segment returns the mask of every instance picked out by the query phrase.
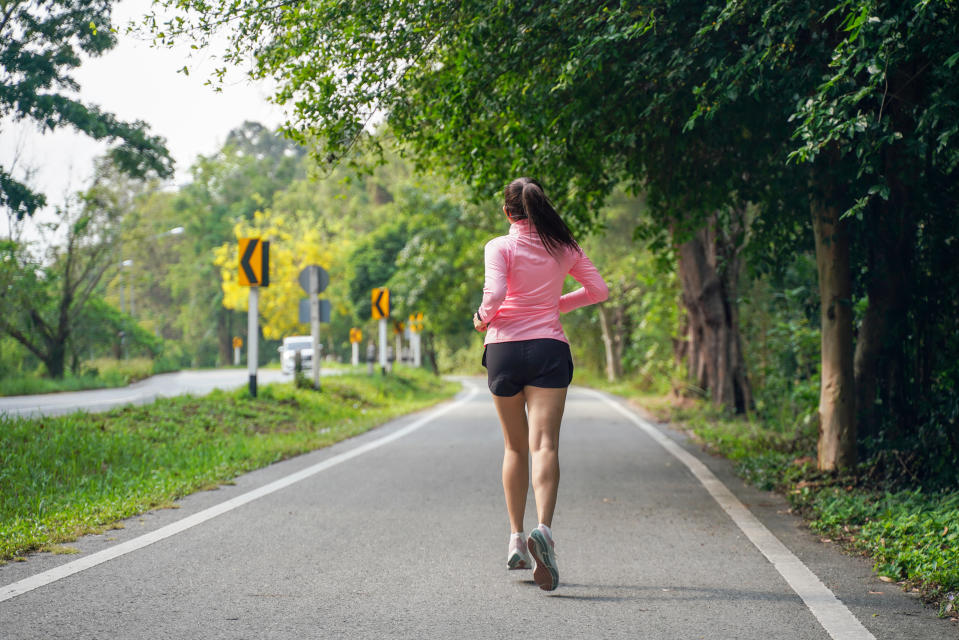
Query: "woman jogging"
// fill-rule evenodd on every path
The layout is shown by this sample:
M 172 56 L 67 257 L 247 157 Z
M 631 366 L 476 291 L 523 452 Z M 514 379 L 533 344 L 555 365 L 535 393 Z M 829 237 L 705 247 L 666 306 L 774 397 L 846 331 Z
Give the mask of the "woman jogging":
M 483 301 L 473 319 L 476 330 L 486 331 L 483 361 L 503 431 L 505 447 L 502 477 L 511 530 L 507 562 L 509 569 L 530 569 L 535 559 L 534 579 L 541 589 L 552 591 L 558 586 L 558 577 L 551 529 L 560 473 L 558 459 L 559 434 L 568 386 L 572 381 L 573 365 L 568 343 L 559 320 L 559 314 L 607 299 L 607 286 L 553 207 L 537 180 L 519 177 L 506 187 L 504 212 L 511 223 L 509 234 L 490 241 L 485 248 L 485 279 Z M 532 481 L 539 523 L 526 540 L 523 524 L 532 459 Z M 562 296 L 563 283 L 567 274 L 572 275 L 583 287 Z

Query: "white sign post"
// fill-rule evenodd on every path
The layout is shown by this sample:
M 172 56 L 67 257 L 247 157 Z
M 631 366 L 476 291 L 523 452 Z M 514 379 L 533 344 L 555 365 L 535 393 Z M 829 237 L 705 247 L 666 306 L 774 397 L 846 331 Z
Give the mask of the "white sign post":
M 354 327 L 350 329 L 349 338 L 351 345 L 352 354 L 351 361 L 352 366 L 358 366 L 359 362 L 359 345 L 362 339 L 362 331 L 358 328 Z
M 249 389 L 251 397 L 257 397 L 258 335 L 258 312 L 259 288 L 269 286 L 269 242 L 260 238 L 239 238 L 239 248 L 238 283 L 242 286 L 250 287 L 248 309 L 248 355 Z
M 255 398 L 257 395 L 257 375 L 258 353 L 258 309 L 259 287 L 252 285 L 249 289 L 248 318 L 248 356 L 249 388 L 250 395 Z
M 413 342 L 413 363 L 416 368 L 421 367 L 421 338 L 420 331 L 418 330 L 413 332 L 412 336 Z
M 381 318 L 378 323 L 379 363 L 381 367 L 381 370 L 384 374 L 387 370 L 388 365 L 387 342 L 387 322 L 386 318 Z
M 313 388 L 320 391 L 320 369 L 321 365 L 320 348 L 320 326 L 321 318 L 319 294 L 329 285 L 329 275 L 323 268 L 317 265 L 309 265 L 300 272 L 298 279 L 301 286 L 308 294 L 309 308 L 309 320 L 311 325 L 312 351 Z
M 411 352 L 410 358 L 414 367 L 420 367 L 422 363 L 421 354 L 421 336 L 423 316 L 422 312 L 409 315 L 409 345 Z
M 317 270 L 311 269 L 309 275 L 310 293 L 310 313 L 312 348 L 313 389 L 320 390 L 320 368 L 321 364 L 320 349 L 320 320 L 318 291 L 319 285 L 319 280 Z
M 378 360 L 383 374 L 388 373 L 387 334 L 387 319 L 390 315 L 389 298 L 389 290 L 386 288 L 374 288 L 371 293 L 371 299 L 372 305 L 371 309 L 373 319 L 378 319 L 378 340 L 379 356 Z

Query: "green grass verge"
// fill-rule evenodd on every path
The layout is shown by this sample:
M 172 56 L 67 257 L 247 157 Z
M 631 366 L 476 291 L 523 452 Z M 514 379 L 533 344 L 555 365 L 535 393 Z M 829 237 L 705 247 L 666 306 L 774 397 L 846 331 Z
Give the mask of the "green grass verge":
M 27 395 L 121 387 L 153 375 L 155 367 L 153 360 L 148 358 L 133 358 L 121 360 L 103 358 L 84 362 L 79 375 L 68 374 L 59 380 L 37 376 L 24 376 L 0 379 L 0 396 Z
M 102 388 L 110 386 L 96 375 L 82 375 L 76 376 L 68 375 L 61 379 L 54 379 L 31 376 L 14 377 L 0 379 L 0 396 L 30 395 Z M 114 386 L 124 386 L 126 382 L 113 385 Z
M 629 382 L 610 385 L 601 380 L 591 380 L 594 386 L 629 397 L 660 420 L 674 423 L 692 432 L 708 449 L 733 461 L 738 474 L 761 489 L 779 491 L 788 498 L 795 511 L 804 517 L 811 528 L 822 536 L 873 559 L 876 573 L 905 587 L 919 589 L 926 601 L 937 606 L 940 616 L 956 617 L 959 606 L 959 490 L 944 492 L 927 492 L 917 489 L 890 489 L 869 484 L 866 468 L 857 476 L 838 477 L 818 472 L 815 462 L 816 428 L 815 423 L 800 423 L 793 433 L 785 434 L 767 427 L 752 418 L 733 418 L 700 401 L 684 400 L 681 404 L 662 396 L 646 395 L 630 389 Z
M 255 400 L 243 389 L 232 392 L 216 391 L 207 396 L 163 399 L 149 405 L 123 408 L 100 414 L 76 414 L 36 419 L 0 418 L 0 562 L 90 533 L 103 531 L 116 521 L 165 505 L 192 492 L 224 483 L 244 472 L 343 440 L 400 415 L 429 406 L 454 394 L 460 386 L 419 370 L 397 369 L 392 376 L 342 375 L 324 379 L 322 392 L 297 389 L 290 383 L 265 385 Z

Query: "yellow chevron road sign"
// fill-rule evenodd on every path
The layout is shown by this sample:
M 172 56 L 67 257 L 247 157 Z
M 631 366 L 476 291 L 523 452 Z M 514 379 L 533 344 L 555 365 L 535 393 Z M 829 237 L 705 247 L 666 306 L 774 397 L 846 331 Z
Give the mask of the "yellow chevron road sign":
M 269 285 L 269 241 L 264 241 L 259 238 L 240 238 L 239 243 L 239 276 L 238 281 L 241 286 L 254 286 L 265 287 Z
M 389 290 L 386 288 L 374 288 L 372 291 L 372 319 L 379 319 L 388 318 L 390 314 L 389 297 Z

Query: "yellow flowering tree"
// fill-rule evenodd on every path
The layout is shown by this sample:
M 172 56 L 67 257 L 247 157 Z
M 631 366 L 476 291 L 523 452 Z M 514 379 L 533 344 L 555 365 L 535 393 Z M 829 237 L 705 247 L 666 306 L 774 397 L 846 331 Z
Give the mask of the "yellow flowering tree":
M 339 262 L 337 258 L 343 254 L 343 243 L 333 243 L 329 237 L 324 238 L 321 225 L 310 215 L 290 215 L 267 209 L 256 212 L 252 221 L 242 220 L 234 226 L 234 238 L 257 237 L 270 242 L 270 284 L 260 291 L 259 310 L 263 335 L 269 339 L 280 339 L 284 336 L 299 333 L 308 333 L 309 327 L 298 322 L 299 300 L 306 295 L 298 281 L 299 272 L 310 263 L 320 265 L 333 275 Z M 215 250 L 215 263 L 221 270 L 224 307 L 243 311 L 248 308 L 248 288 L 238 284 L 238 242 L 224 244 Z M 334 304 L 334 313 L 343 311 L 342 304 Z M 331 286 L 322 296 L 329 297 Z

